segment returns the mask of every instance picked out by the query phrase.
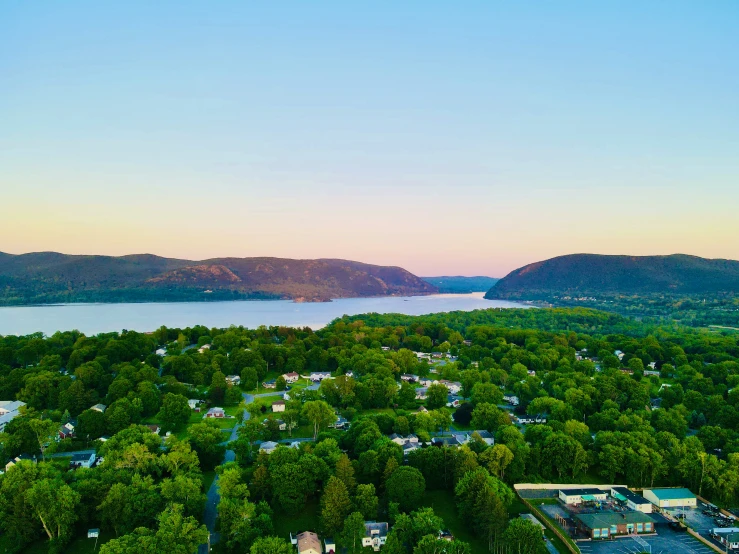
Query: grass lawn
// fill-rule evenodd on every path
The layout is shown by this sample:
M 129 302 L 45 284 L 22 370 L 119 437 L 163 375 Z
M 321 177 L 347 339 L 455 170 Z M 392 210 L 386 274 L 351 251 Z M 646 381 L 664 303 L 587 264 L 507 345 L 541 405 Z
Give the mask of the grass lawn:
M 203 484 L 203 490 L 208 491 L 216 477 L 216 472 L 213 470 L 207 471 L 202 473 L 201 479 Z
M 313 427 L 310 423 L 306 425 L 300 425 L 292 430 L 292 436 L 287 431 L 283 431 L 279 434 L 281 439 L 302 438 L 313 438 Z
M 469 543 L 473 554 L 484 554 L 488 552 L 488 547 L 486 541 L 474 537 L 458 516 L 453 494 L 449 491 L 443 490 L 434 490 L 426 492 L 424 497 L 423 506 L 428 506 L 433 508 L 435 513 L 444 520 L 445 525 L 457 539 Z
M 319 510 L 318 498 L 310 498 L 301 512 L 294 516 L 288 516 L 284 514 L 275 514 L 274 520 L 274 527 L 275 535 L 288 540 L 291 532 L 293 533 L 305 531 L 314 531 L 318 530 Z

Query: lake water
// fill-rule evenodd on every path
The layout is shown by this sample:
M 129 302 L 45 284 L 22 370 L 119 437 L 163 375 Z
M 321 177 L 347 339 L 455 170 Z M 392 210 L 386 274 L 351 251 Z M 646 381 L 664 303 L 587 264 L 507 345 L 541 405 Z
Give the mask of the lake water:
M 447 294 L 424 296 L 338 299 L 327 303 L 295 303 L 291 301 L 251 301 L 95 304 L 70 304 L 43 306 L 0 308 L 0 335 L 24 335 L 40 331 L 48 335 L 60 330 L 79 330 L 88 335 L 125 329 L 140 331 L 152 331 L 163 325 L 182 328 L 199 324 L 209 327 L 226 327 L 233 325 L 255 328 L 261 325 L 308 326 L 316 330 L 338 317 L 372 312 L 414 315 L 454 311 L 468 311 L 495 307 L 510 308 L 524 308 L 528 306 L 512 302 L 483 299 L 483 293 L 467 294 Z

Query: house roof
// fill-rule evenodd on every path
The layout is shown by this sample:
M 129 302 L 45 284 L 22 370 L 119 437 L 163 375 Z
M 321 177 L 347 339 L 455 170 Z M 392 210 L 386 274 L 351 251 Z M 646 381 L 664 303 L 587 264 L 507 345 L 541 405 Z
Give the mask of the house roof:
M 388 523 L 386 522 L 365 521 L 365 528 L 366 536 L 368 537 L 372 536 L 373 533 L 382 537 L 386 536 L 388 533 Z
M 25 406 L 25 402 L 14 400 L 2 400 L 0 403 L 0 411 L 5 412 L 15 412 L 21 407 Z
M 273 406 L 278 405 L 285 405 L 285 402 L 281 400 L 280 400 L 272 403 Z
M 648 504 L 650 502 L 642 496 L 635 493 L 631 491 L 625 487 L 614 487 L 612 490 L 616 493 L 622 496 L 624 500 L 628 500 L 638 505 Z
M 690 490 L 686 488 L 665 488 L 661 489 L 644 489 L 649 490 L 660 500 L 667 500 L 692 498 L 696 498 L 694 494 Z
M 568 496 L 598 495 L 606 494 L 606 491 L 596 488 L 576 488 L 574 489 L 563 489 L 559 491 L 563 493 Z
M 610 527 L 612 525 L 639 523 L 655 522 L 652 518 L 643 512 L 635 511 L 631 512 L 602 512 L 587 514 L 579 514 L 574 517 L 590 529 Z
M 319 538 L 317 534 L 312 532 L 304 532 L 297 535 L 297 543 L 298 553 L 303 552 L 308 550 L 313 549 L 317 552 L 322 552 L 321 544 Z
M 94 458 L 95 454 L 96 453 L 92 452 L 90 453 L 81 453 L 73 454 L 72 458 L 72 462 L 81 462 L 88 461 L 92 458 Z

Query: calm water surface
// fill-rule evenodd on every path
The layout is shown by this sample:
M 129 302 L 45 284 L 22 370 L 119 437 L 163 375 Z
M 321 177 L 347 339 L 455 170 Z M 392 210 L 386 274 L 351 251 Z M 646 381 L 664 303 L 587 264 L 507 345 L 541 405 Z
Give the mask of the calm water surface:
M 198 324 L 210 327 L 227 327 L 231 325 L 242 325 L 249 328 L 255 328 L 261 325 L 307 326 L 316 329 L 343 315 L 352 315 L 372 312 L 414 315 L 454 311 L 468 311 L 495 307 L 510 308 L 524 308 L 528 306 L 512 302 L 483 299 L 483 293 L 449 294 L 425 296 L 339 299 L 329 303 L 295 303 L 291 301 L 244 301 L 175 303 L 71 304 L 45 306 L 0 308 L 0 335 L 19 334 L 24 335 L 40 331 L 48 335 L 60 330 L 76 329 L 88 334 L 123 330 L 151 331 L 163 325 L 182 328 Z

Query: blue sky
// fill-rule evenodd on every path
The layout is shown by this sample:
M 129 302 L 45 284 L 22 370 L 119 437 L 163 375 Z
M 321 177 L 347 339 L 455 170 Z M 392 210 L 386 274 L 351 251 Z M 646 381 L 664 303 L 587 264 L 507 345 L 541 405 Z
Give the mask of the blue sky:
M 0 5 L 0 251 L 56 250 L 73 253 L 151 253 L 190 258 L 225 256 L 341 257 L 403 266 L 419 274 L 502 274 L 525 263 L 571 252 L 650 254 L 683 252 L 712 257 L 739 258 L 739 154 L 739 3 L 735 2 L 315 2 L 11 2 Z

